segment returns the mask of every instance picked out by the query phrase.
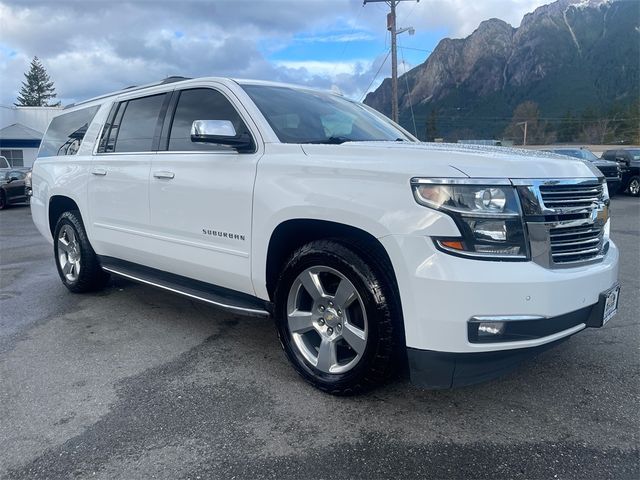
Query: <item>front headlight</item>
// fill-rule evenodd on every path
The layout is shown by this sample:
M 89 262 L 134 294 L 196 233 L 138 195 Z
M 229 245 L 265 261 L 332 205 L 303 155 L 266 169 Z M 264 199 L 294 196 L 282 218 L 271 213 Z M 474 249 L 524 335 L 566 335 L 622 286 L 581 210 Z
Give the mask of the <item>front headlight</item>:
M 508 180 L 448 179 L 434 179 L 414 178 L 411 182 L 415 199 L 419 204 L 445 212 L 453 218 L 461 233 L 460 238 L 434 238 L 437 247 L 446 252 L 468 257 L 501 260 L 526 260 L 528 256 L 521 210 L 516 190 Z

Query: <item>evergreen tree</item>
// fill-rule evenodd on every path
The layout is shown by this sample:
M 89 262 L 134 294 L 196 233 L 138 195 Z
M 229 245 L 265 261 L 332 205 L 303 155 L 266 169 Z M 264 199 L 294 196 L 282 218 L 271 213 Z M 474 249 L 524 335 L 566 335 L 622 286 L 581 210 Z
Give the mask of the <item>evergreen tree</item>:
M 432 109 L 428 118 L 426 125 L 426 141 L 433 142 L 438 135 L 437 117 L 437 113 L 435 109 Z
M 17 99 L 16 106 L 59 106 L 60 102 L 53 104 L 48 102 L 56 97 L 54 82 L 50 78 L 45 69 L 37 57 L 34 57 L 30 65 L 29 71 L 24 74 L 26 81 L 22 81 L 22 86 Z

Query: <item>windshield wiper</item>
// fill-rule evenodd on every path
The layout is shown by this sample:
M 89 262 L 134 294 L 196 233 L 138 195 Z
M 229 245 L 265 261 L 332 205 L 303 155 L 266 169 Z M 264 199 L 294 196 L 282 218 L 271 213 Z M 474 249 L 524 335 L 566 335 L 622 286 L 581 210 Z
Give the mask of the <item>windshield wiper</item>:
M 355 141 L 346 137 L 340 136 L 331 136 L 326 139 L 320 140 L 314 140 L 303 143 L 318 144 L 341 144 L 346 142 Z

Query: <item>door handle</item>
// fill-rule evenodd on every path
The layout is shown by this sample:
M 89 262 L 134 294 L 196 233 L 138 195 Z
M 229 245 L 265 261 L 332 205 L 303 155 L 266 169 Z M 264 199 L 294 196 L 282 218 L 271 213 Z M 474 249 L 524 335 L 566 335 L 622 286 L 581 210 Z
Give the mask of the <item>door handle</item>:
M 172 179 L 176 176 L 173 172 L 167 171 L 158 171 L 153 173 L 153 177 L 160 179 Z
M 107 173 L 106 169 L 98 168 L 94 168 L 91 173 L 94 175 L 101 176 L 105 176 Z

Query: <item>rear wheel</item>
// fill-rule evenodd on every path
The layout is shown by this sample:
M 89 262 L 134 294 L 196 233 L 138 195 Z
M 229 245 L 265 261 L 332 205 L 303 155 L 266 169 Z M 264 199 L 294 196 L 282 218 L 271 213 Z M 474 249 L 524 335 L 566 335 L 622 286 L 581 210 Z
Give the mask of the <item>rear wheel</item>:
M 381 383 L 394 371 L 395 340 L 397 331 L 392 317 L 394 297 L 382 274 L 377 274 L 358 253 L 345 245 L 332 241 L 314 241 L 298 249 L 285 265 L 276 290 L 276 320 L 281 343 L 290 361 L 301 376 L 315 387 L 332 394 L 354 394 Z
M 628 186 L 628 189 L 629 193 L 633 196 L 640 196 L 640 178 L 639 176 L 635 176 L 630 179 Z
M 109 277 L 107 273 L 102 270 L 97 257 L 89 242 L 78 211 L 67 211 L 62 214 L 58 220 L 54 233 L 54 251 L 58 273 L 65 286 L 74 293 L 80 293 L 98 290 L 104 287 Z

